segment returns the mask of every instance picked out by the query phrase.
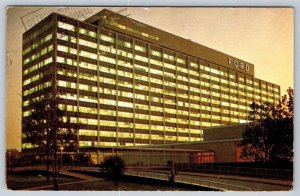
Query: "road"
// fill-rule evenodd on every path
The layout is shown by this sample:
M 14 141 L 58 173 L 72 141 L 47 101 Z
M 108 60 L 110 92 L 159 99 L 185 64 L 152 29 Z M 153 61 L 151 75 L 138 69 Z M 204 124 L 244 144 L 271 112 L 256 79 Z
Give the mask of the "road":
M 229 176 L 212 174 L 208 174 L 187 172 L 179 172 L 175 177 L 175 181 L 189 184 L 193 184 L 203 186 L 220 190 L 225 191 L 287 191 L 292 190 L 292 181 L 277 180 L 256 178 L 240 176 Z M 159 179 L 168 180 L 169 171 L 145 170 L 147 171 L 130 171 L 125 174 L 139 176 L 149 178 L 155 178 Z

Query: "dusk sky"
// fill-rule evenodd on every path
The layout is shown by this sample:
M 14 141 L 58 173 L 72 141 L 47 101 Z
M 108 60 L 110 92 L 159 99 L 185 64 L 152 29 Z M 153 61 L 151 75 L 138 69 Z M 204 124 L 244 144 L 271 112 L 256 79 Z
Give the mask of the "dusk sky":
M 255 77 L 281 86 L 281 94 L 285 94 L 285 90 L 289 87 L 294 87 L 294 12 L 292 8 L 130 8 L 126 9 L 122 8 L 112 8 L 111 11 L 121 11 L 120 14 L 126 15 L 139 21 L 161 29 L 230 55 L 254 64 L 255 68 Z M 19 7 L 7 9 L 7 36 L 6 95 L 6 105 L 7 109 L 6 118 L 6 137 L 7 149 L 14 148 L 20 150 L 21 146 L 21 75 L 22 34 L 29 28 L 41 19 L 53 11 L 78 17 L 81 21 L 103 9 L 99 7 L 97 8 L 42 8 Z

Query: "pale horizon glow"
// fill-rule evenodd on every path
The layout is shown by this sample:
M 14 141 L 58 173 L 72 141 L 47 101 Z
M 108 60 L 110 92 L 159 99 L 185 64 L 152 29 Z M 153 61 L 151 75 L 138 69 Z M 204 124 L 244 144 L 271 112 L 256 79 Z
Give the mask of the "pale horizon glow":
M 289 87 L 294 88 L 294 10 L 291 8 L 198 8 L 142 8 L 121 8 L 113 7 L 111 11 L 122 11 L 120 14 L 126 15 L 134 19 L 182 37 L 243 60 L 254 64 L 255 77 L 281 86 L 281 95 L 285 94 L 285 90 Z M 7 149 L 14 148 L 20 150 L 21 144 L 21 73 L 22 35 L 25 30 L 21 17 L 39 9 L 38 7 L 14 7 L 7 10 L 7 36 L 6 95 L 6 104 L 7 108 L 6 119 L 6 144 Z M 104 8 L 99 8 L 90 7 L 87 16 L 90 16 Z M 50 12 L 52 8 L 43 8 L 42 11 L 46 12 Z

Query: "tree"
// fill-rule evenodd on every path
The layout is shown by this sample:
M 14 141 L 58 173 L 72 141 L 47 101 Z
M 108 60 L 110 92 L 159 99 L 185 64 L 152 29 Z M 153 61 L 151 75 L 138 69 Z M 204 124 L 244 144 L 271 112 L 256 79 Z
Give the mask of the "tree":
M 89 156 L 84 154 L 85 153 L 77 153 L 74 157 L 74 161 L 75 163 L 84 165 L 85 164 L 89 164 L 91 161 Z
M 294 94 L 293 89 L 289 88 L 287 91 L 287 95 L 284 95 L 281 100 L 277 106 L 267 102 L 260 105 L 256 103 L 251 104 L 250 106 L 252 110 L 250 113 L 249 118 L 250 123 L 243 134 L 243 139 L 240 145 L 242 147 L 242 151 L 240 157 L 243 159 L 261 162 L 284 161 L 288 161 L 292 160 L 293 156 L 293 122 L 294 112 L 293 108 L 294 104 Z
M 100 167 L 104 169 L 107 173 L 110 178 L 114 181 L 116 188 L 117 189 L 118 189 L 118 185 L 124 174 L 125 170 L 125 165 L 124 160 L 120 157 L 116 155 L 114 156 L 110 156 L 105 158 L 103 162 L 101 163 Z
M 26 140 L 32 144 L 35 148 L 35 151 L 38 152 L 38 151 L 45 154 L 47 159 L 46 163 L 47 167 L 48 174 L 49 172 L 49 163 L 50 165 L 49 158 L 56 152 L 57 148 L 56 136 L 57 134 L 57 128 L 56 126 L 58 122 L 57 117 L 57 111 L 53 109 L 56 108 L 53 99 L 48 99 L 43 96 L 37 99 L 30 101 L 31 110 L 29 115 L 24 121 L 24 127 L 23 132 L 26 136 Z M 56 172 L 55 166 L 52 160 L 52 166 L 54 167 L 53 171 Z M 47 173 L 47 181 L 49 180 L 49 176 Z
M 65 123 L 61 123 L 62 125 L 59 130 L 58 133 L 58 145 L 59 147 L 63 147 L 66 152 L 70 151 L 71 152 L 78 152 L 79 149 L 78 134 L 77 135 L 79 128 L 80 130 L 80 125 L 76 123 L 71 123 L 68 113 L 65 109 L 64 107 L 62 111 L 61 109 L 62 115 L 66 117 L 66 119 Z
M 293 159 L 293 140 L 294 136 L 293 132 L 294 108 L 294 92 L 292 88 L 288 88 L 287 91 L 287 95 L 284 95 L 280 103 L 273 111 L 274 122 L 269 120 L 267 125 L 273 130 L 272 138 L 271 139 L 275 145 L 274 145 L 270 154 L 270 159 L 276 161 L 288 161 Z
M 49 173 L 50 162 L 49 159 L 51 159 L 51 163 L 53 174 L 53 179 L 54 189 L 57 190 L 58 188 L 57 178 L 58 174 L 57 161 L 58 159 L 57 154 L 62 146 L 63 147 L 70 150 L 71 149 L 77 148 L 78 144 L 77 136 L 76 132 L 77 130 L 76 126 L 71 126 L 66 125 L 66 128 L 59 128 L 59 125 L 62 124 L 62 117 L 65 116 L 66 112 L 58 108 L 58 97 L 53 97 L 47 98 L 43 96 L 38 99 L 34 100 L 30 102 L 30 115 L 24 119 L 24 132 L 23 132 L 26 136 L 26 140 L 32 144 L 35 148 L 35 152 L 40 152 L 45 154 L 47 159 L 47 173 Z M 47 180 L 49 180 L 49 176 L 47 174 Z

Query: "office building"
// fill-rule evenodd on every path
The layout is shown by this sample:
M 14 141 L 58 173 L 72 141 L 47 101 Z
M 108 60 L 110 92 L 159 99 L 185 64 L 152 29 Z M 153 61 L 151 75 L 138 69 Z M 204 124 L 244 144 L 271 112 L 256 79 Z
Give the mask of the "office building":
M 254 65 L 238 58 L 220 52 L 116 13 L 105 9 L 84 21 L 80 21 L 55 13 L 50 15 L 23 34 L 22 117 L 23 121 L 30 116 L 31 102 L 44 95 L 58 97 L 58 108 L 67 112 L 58 126 L 63 131 L 70 123 L 80 125 L 78 132 L 79 146 L 83 148 L 106 147 L 125 147 L 145 145 L 160 145 L 173 143 L 200 142 L 204 140 L 203 133 L 204 128 L 235 124 L 246 123 L 250 109 L 249 105 L 253 102 L 261 103 L 266 101 L 277 104 L 280 99 L 280 86 L 254 77 Z M 22 143 L 22 149 L 27 149 L 33 147 L 23 136 Z

